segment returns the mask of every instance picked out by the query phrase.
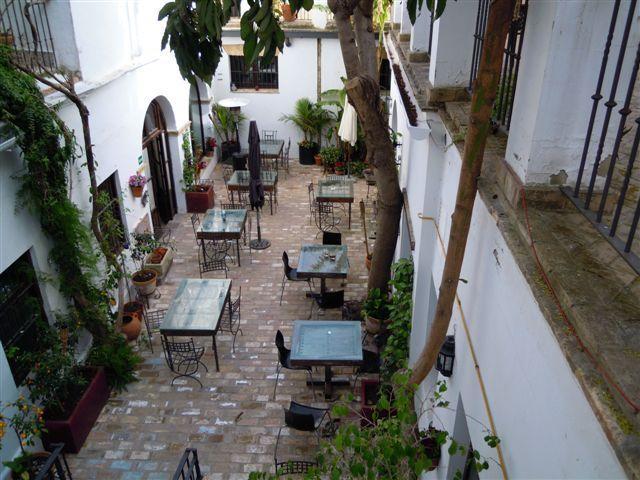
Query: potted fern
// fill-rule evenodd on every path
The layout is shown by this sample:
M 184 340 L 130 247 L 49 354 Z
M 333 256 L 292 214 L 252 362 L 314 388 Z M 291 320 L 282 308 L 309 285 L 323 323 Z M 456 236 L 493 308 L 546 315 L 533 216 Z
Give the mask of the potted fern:
M 221 141 L 221 159 L 223 162 L 230 158 L 233 153 L 240 151 L 240 145 L 237 136 L 237 132 L 247 117 L 239 112 L 232 112 L 230 109 L 214 103 L 210 116 L 215 130 Z
M 305 165 L 315 165 L 314 156 L 319 152 L 319 144 L 317 140 L 321 135 L 324 129 L 334 120 L 334 116 L 328 111 L 323 108 L 321 104 L 312 102 L 307 98 L 301 98 L 296 101 L 294 109 L 294 113 L 285 115 L 280 118 L 281 121 L 291 123 L 299 129 L 303 135 L 303 140 L 299 142 L 299 163 Z

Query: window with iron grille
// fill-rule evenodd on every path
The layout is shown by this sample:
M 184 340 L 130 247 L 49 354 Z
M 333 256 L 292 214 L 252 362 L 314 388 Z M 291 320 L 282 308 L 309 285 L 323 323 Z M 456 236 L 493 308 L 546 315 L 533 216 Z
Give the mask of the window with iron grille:
M 98 186 L 98 194 L 102 202 L 100 211 L 98 217 L 98 223 L 105 239 L 110 245 L 112 252 L 117 255 L 121 253 L 125 240 L 125 230 L 122 218 L 120 203 L 120 197 L 116 181 L 116 174 L 115 172 Z
M 271 63 L 267 66 L 262 66 L 262 58 L 247 69 L 245 63 L 243 56 L 229 56 L 230 64 L 232 91 L 234 86 L 238 89 L 278 89 L 278 58 L 275 56 Z
M 42 299 L 29 252 L 24 254 L 0 275 L 0 339 L 8 360 L 16 385 L 20 385 L 26 378 L 33 365 L 15 353 L 40 352 L 44 346 L 39 343 L 38 322 L 46 320 Z

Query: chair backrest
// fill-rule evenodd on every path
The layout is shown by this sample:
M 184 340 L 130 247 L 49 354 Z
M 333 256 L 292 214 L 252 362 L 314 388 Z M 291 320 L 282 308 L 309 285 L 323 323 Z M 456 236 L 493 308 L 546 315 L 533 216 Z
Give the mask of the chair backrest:
M 200 219 L 198 214 L 197 213 L 193 213 L 190 218 L 191 220 L 192 227 L 195 235 L 197 234 L 197 228 L 200 224 Z
M 223 167 L 223 178 L 225 185 L 227 184 L 233 174 L 233 168 L 227 165 Z
M 238 295 L 235 300 L 232 301 L 232 313 L 236 314 L 235 313 L 240 311 L 241 304 L 241 300 L 242 294 L 241 287 L 240 285 Z
M 277 138 L 277 130 L 262 130 L 262 134 L 260 138 L 262 140 L 267 141 L 272 140 L 276 140 Z
M 323 238 L 322 243 L 325 245 L 341 245 L 341 233 L 335 232 L 333 232 L 323 231 Z
M 282 258 L 284 270 L 284 273 L 287 278 L 290 278 L 290 273 L 291 275 L 292 268 L 289 264 L 289 259 L 288 255 L 286 251 L 283 251 Z
M 306 431 L 315 431 L 316 429 L 314 417 L 311 413 L 303 413 L 297 412 L 291 409 L 284 408 L 285 416 L 285 424 L 289 427 L 297 430 Z
M 290 150 L 291 140 L 290 137 L 284 149 L 283 155 L 285 160 L 288 160 L 289 158 Z
M 344 303 L 344 290 L 340 290 L 338 291 L 328 291 L 323 293 L 320 297 L 316 297 L 319 306 L 323 309 L 329 309 L 342 307 Z
M 201 472 L 197 452 L 197 450 L 193 448 L 187 448 L 184 453 L 172 478 L 172 480 L 201 480 L 204 478 Z
M 278 350 L 279 361 L 282 366 L 286 365 L 290 350 L 285 347 L 284 341 L 284 337 L 281 331 L 279 329 L 276 334 L 275 343 Z
M 235 210 L 239 209 L 243 209 L 245 208 L 245 204 L 231 203 L 221 203 L 220 206 L 221 209 Z
M 149 330 L 158 330 L 160 327 L 164 319 L 167 309 L 161 309 L 153 311 L 147 311 L 146 308 L 144 314 L 146 325 Z
M 177 366 L 174 362 L 174 354 L 178 354 L 179 357 L 187 353 L 195 353 L 195 345 L 192 338 L 188 341 L 180 342 L 171 341 L 166 337 L 162 335 L 161 340 L 166 362 L 170 369 L 175 372 Z
M 198 255 L 198 261 L 201 274 L 205 272 L 227 270 L 226 259 L 227 253 L 229 249 L 229 243 L 222 241 L 209 241 L 205 243 L 204 242 L 200 244 Z M 204 244 L 204 248 L 201 246 Z

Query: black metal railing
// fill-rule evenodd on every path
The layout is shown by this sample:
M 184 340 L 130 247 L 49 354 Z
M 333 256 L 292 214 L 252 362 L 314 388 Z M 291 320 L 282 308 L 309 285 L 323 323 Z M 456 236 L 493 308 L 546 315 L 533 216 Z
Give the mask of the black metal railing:
M 640 42 L 635 49 L 629 43 L 631 30 L 635 21 L 636 0 L 628 2 L 628 9 L 621 8 L 621 0 L 615 0 L 612 5 L 612 13 L 595 90 L 591 98 L 593 102 L 588 124 L 575 187 L 562 189 L 573 202 L 622 255 L 635 270 L 640 273 L 640 259 L 634 249 L 634 241 L 640 216 L 640 197 L 636 188 L 630 188 L 640 173 L 635 164 L 640 142 L 640 101 L 636 85 L 640 61 Z M 609 55 L 614 38 L 618 50 L 615 63 L 610 63 Z M 600 127 L 599 137 L 593 138 L 596 125 Z M 598 141 L 594 156 L 591 146 Z M 607 100 L 600 109 L 600 103 L 606 96 Z M 604 86 L 606 80 L 610 83 L 607 90 Z M 630 115 L 634 121 L 628 121 Z M 586 186 L 584 190 L 583 179 Z
M 12 47 L 15 61 L 26 68 L 37 71 L 46 70 L 56 70 L 57 64 L 54 45 L 46 9 L 45 0 L 0 0 L 0 44 Z
M 528 6 L 528 0 L 518 0 L 514 12 L 505 46 L 500 83 L 492 115 L 493 121 L 508 131 L 510 127 L 511 119 L 521 57 Z M 478 4 L 473 46 L 469 85 L 469 89 L 473 91 L 473 86 L 477 76 L 485 36 L 490 0 L 480 0 Z
M 64 444 L 54 444 L 50 447 L 54 449 L 51 454 L 47 457 L 43 465 L 39 470 L 34 480 L 72 480 L 72 475 L 63 452 Z
M 203 478 L 200 467 L 196 448 L 186 448 L 175 472 L 172 478 L 174 480 L 202 480 Z

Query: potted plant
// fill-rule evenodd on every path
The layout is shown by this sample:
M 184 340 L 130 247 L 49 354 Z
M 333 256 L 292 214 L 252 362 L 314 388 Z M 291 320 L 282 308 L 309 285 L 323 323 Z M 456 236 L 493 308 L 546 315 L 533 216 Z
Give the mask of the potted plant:
M 291 7 L 288 3 L 285 3 L 281 5 L 281 9 L 283 16 L 285 22 L 292 22 L 296 20 L 297 16 L 298 15 L 293 13 Z
M 205 154 L 208 156 L 213 156 L 214 153 L 217 146 L 216 138 L 212 137 L 207 137 L 205 144 L 206 144 L 206 149 Z
M 335 163 L 335 173 L 338 175 L 344 175 L 345 173 L 345 163 L 341 160 L 340 160 Z
M 160 244 L 151 233 L 146 232 L 144 233 L 133 233 L 134 242 L 134 246 L 131 251 L 131 259 L 138 263 L 140 268 L 132 274 L 132 282 L 140 294 L 144 296 L 152 294 L 156 288 L 158 275 L 156 270 L 145 268 L 145 258 L 156 248 L 160 246 Z
M 320 104 L 311 102 L 308 98 L 301 98 L 296 101 L 293 114 L 283 115 L 280 120 L 294 124 L 302 133 L 304 138 L 299 143 L 299 163 L 305 165 L 311 165 L 315 164 L 314 155 L 318 153 L 318 142 L 316 141 L 321 135 L 324 128 L 328 126 L 333 119 L 333 115 Z
M 438 467 L 441 456 L 441 446 L 447 441 L 447 432 L 439 430 L 430 425 L 426 431 L 420 431 L 416 429 L 416 435 L 420 440 L 420 442 L 424 449 L 426 455 L 431 461 L 431 466 L 428 471 L 434 470 Z
M 382 294 L 380 289 L 374 288 L 369 291 L 366 299 L 363 303 L 363 312 L 365 316 L 365 329 L 371 334 L 375 334 L 379 333 L 382 327 L 389 322 L 390 311 L 389 310 L 389 300 L 387 296 Z
M 154 250 L 145 257 L 145 268 L 157 271 L 159 279 L 164 279 L 171 266 L 174 257 L 173 252 L 173 247 L 169 246 L 169 248 L 161 246 L 152 249 Z
M 121 331 L 129 341 L 137 339 L 141 331 L 144 312 L 144 306 L 141 302 L 135 301 L 124 303 Z
M 184 155 L 183 168 L 183 189 L 185 196 L 187 211 L 191 213 L 204 213 L 214 205 L 214 196 L 213 185 L 207 184 L 196 184 L 197 171 L 197 165 L 194 161 L 191 151 L 190 133 L 185 132 L 183 135 L 183 141 L 182 146 Z
M 237 132 L 247 117 L 240 112 L 235 112 L 230 109 L 214 103 L 210 117 L 216 132 L 222 140 L 221 145 L 221 159 L 223 162 L 231 158 L 232 154 L 240 151 L 240 145 L 237 138 Z
M 328 172 L 333 172 L 335 168 L 336 162 L 342 159 L 342 152 L 340 148 L 333 146 L 329 146 L 321 149 L 320 154 L 323 164 Z
M 134 197 L 138 198 L 142 196 L 143 189 L 147 181 L 146 177 L 139 173 L 134 174 L 129 177 L 128 183 L 131 189 L 132 193 Z

